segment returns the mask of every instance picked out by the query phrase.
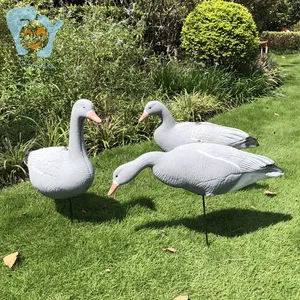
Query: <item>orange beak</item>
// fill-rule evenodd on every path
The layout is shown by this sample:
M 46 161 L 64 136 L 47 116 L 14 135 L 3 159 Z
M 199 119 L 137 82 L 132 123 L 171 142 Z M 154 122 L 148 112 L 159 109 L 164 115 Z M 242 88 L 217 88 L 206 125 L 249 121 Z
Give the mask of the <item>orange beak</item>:
M 148 114 L 145 112 L 143 112 L 143 113 L 139 119 L 138 122 L 142 122 L 143 121 L 147 118 L 148 118 Z
M 114 183 L 113 182 L 108 193 L 108 196 L 110 196 L 115 192 L 118 187 L 118 184 Z
M 88 112 L 87 117 L 91 120 L 97 122 L 95 123 L 100 123 L 101 121 L 101 120 L 97 115 L 94 110 L 92 110 Z

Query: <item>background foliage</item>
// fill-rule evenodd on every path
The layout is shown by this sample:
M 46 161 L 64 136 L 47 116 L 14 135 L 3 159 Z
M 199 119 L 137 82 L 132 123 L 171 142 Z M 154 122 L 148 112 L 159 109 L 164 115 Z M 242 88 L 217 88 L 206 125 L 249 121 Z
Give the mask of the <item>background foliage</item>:
M 268 30 L 271 31 L 280 31 L 284 27 L 290 27 L 294 24 L 300 21 L 300 0 L 266 0 L 262 1 L 258 0 L 234 0 L 234 2 L 241 4 L 248 8 L 254 19 L 260 32 Z
M 300 32 L 300 21 L 298 22 L 297 23 L 293 25 L 292 29 L 294 30 L 292 31 Z

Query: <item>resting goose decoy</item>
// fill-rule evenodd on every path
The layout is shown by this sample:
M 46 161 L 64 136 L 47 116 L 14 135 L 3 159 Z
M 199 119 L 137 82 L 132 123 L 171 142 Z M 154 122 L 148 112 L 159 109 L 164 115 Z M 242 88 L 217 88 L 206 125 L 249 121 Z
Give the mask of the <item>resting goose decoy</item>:
M 113 182 L 107 195 L 112 195 L 120 185 L 128 183 L 138 175 L 143 169 L 148 167 L 152 168 L 154 176 L 167 185 L 178 188 L 182 188 L 202 196 L 204 213 L 205 217 L 205 203 L 204 196 L 211 196 L 231 192 L 242 188 L 263 179 L 277 177 L 284 174 L 283 170 L 275 165 L 274 161 L 264 156 L 249 153 L 227 146 L 204 143 L 194 143 L 180 146 L 168 152 L 151 152 L 143 154 L 136 159 L 120 166 L 113 172 Z M 207 232 L 206 232 L 206 241 L 208 245 Z
M 98 123 L 102 120 L 96 115 L 92 102 L 86 99 L 79 99 L 73 106 L 71 116 L 69 143 L 68 147 L 49 147 L 31 151 L 25 159 L 29 172 L 29 178 L 32 185 L 44 196 L 54 199 L 69 199 L 71 218 L 72 220 L 71 198 L 78 196 L 86 191 L 92 184 L 94 177 L 94 168 L 87 155 L 85 147 L 83 132 L 84 119 L 88 118 Z
M 158 101 L 151 101 L 146 104 L 144 111 L 138 121 L 141 122 L 151 115 L 158 115 L 161 119 L 161 123 L 154 133 L 154 139 L 158 146 L 164 151 L 169 151 L 180 145 L 201 142 L 219 144 L 233 147 L 238 149 L 258 146 L 259 144 L 257 140 L 241 130 L 234 128 L 219 125 L 207 122 L 183 122 L 179 123 L 175 121 L 167 107 L 162 103 Z

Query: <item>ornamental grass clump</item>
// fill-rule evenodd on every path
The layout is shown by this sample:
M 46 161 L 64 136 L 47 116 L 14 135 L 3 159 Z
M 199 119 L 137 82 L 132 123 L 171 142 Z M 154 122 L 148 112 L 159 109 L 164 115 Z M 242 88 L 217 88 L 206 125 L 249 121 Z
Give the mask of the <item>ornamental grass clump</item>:
M 212 1 L 208 0 L 198 5 L 186 18 L 182 29 L 181 36 L 182 45 L 188 55 L 208 65 L 221 65 L 233 68 L 240 68 L 250 63 L 255 60 L 258 54 L 258 41 L 259 43 L 258 32 L 255 23 L 251 15 L 245 7 L 236 3 L 221 1 Z

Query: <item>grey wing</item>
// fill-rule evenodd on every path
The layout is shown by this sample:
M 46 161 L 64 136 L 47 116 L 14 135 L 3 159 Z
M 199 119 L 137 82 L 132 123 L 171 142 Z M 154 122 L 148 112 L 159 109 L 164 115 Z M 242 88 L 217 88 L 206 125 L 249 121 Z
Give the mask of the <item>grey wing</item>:
M 66 147 L 48 147 L 50 148 L 45 148 L 37 150 L 30 152 L 27 158 L 27 164 L 29 169 L 29 173 L 36 176 L 49 176 L 49 178 L 53 178 L 57 176 L 62 167 L 64 162 L 68 161 L 68 151 Z
M 207 154 L 217 158 L 222 159 L 231 163 L 236 164 L 240 168 L 242 173 L 249 172 L 257 171 L 262 169 L 269 165 L 274 165 L 274 161 L 264 156 L 247 152 L 240 150 L 227 146 L 211 144 L 205 143 L 197 145 L 199 151 L 202 151 Z
M 219 125 L 207 122 L 201 122 L 199 123 L 193 123 L 194 125 L 191 131 L 191 138 L 194 139 L 198 137 L 202 142 L 211 143 L 215 143 L 223 145 L 226 145 L 234 147 L 238 146 L 244 143 L 249 136 L 248 134 L 241 130 L 234 128 Z
M 165 183 L 172 186 L 184 188 L 198 194 L 207 195 L 213 195 L 223 193 L 229 191 L 237 182 L 241 175 L 241 170 L 238 165 L 220 158 L 210 155 L 203 151 L 199 151 L 198 145 L 203 145 L 200 143 L 198 144 L 191 144 L 180 146 L 169 152 L 159 166 L 155 166 L 153 169 L 155 176 Z

